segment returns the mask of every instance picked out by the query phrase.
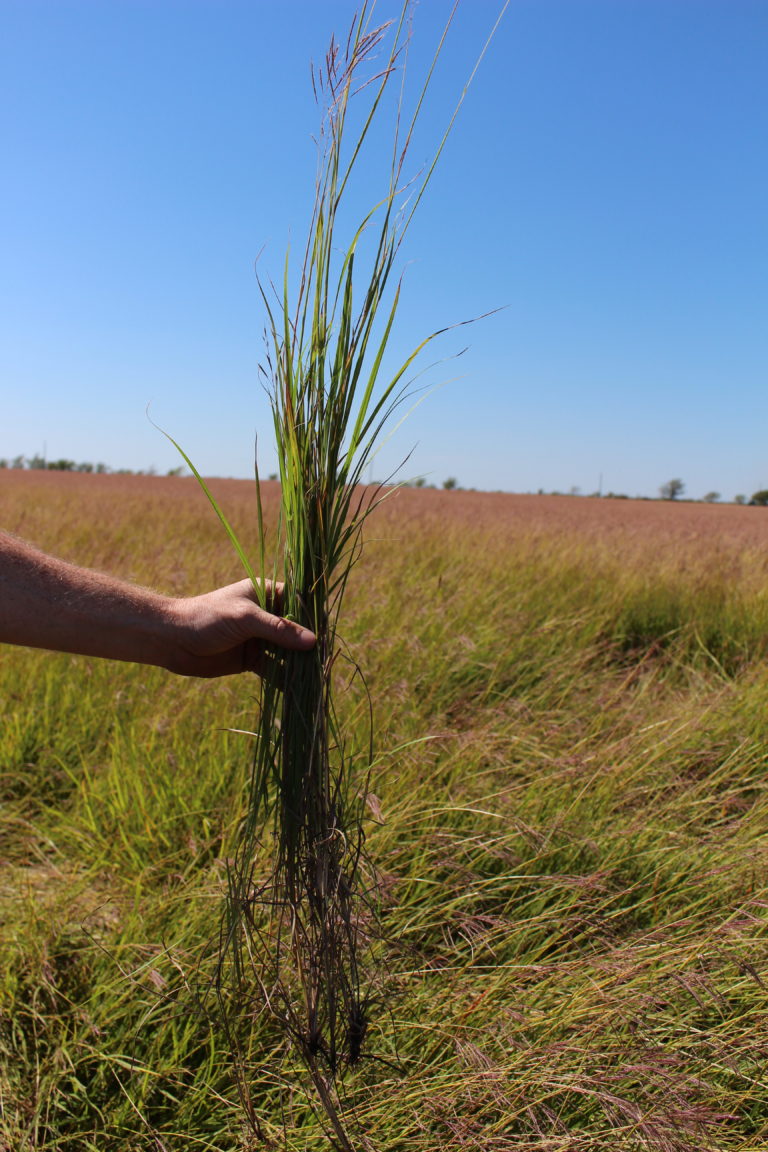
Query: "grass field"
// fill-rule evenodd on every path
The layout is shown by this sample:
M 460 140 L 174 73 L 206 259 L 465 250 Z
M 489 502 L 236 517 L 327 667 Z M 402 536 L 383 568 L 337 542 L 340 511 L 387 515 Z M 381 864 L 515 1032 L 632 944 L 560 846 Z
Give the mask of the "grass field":
M 368 524 L 364 556 L 350 586 L 342 632 L 373 693 L 379 761 L 370 784 L 368 846 L 381 878 L 382 986 L 371 1002 L 370 1052 L 345 1082 L 345 1108 L 360 1148 L 388 1152 L 476 1150 L 763 1152 L 768 1145 L 768 965 L 765 958 L 768 915 L 768 511 L 760 508 L 405 490 L 386 501 Z M 226 728 L 252 729 L 257 689 L 251 680 L 185 681 L 156 670 L 5 647 L 0 654 L 0 1150 L 11 1152 L 239 1151 L 255 1147 L 233 1086 L 231 1060 L 207 996 L 228 858 L 242 811 L 251 744 Z M 63 557 L 177 594 L 200 592 L 241 576 L 221 529 L 192 480 L 0 472 L 1 526 Z M 281 1085 L 289 1070 L 281 1039 L 256 1010 L 243 1050 L 265 1141 L 304 1152 L 330 1146 L 305 1094 Z M 253 485 L 219 480 L 212 487 L 246 543 L 256 543 Z M 355 686 L 338 693 L 352 734 L 362 708 Z M 275 515 L 278 492 L 265 485 L 266 515 Z

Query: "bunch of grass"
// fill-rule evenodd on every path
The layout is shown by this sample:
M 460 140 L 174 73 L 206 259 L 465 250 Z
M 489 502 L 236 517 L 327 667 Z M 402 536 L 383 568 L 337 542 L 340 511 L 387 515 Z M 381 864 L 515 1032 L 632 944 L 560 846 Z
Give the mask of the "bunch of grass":
M 410 117 L 403 115 L 403 92 L 411 3 L 405 0 L 397 21 L 375 25 L 372 4 L 364 3 L 343 46 L 334 39 L 312 85 L 325 104 L 315 201 L 294 304 L 290 298 L 290 267 L 287 255 L 281 293 L 259 282 L 268 317 L 265 375 L 273 413 L 282 497 L 278 555 L 271 581 L 282 584 L 282 612 L 317 634 L 314 651 L 286 653 L 274 661 L 263 681 L 248 809 L 229 874 L 229 890 L 220 943 L 220 991 L 229 1033 L 236 1045 L 244 1016 L 267 1015 L 277 1022 L 310 1074 L 338 1138 L 348 1144 L 330 1096 L 336 1076 L 360 1059 L 366 1035 L 371 994 L 370 965 L 360 963 L 373 938 L 375 882 L 372 870 L 364 865 L 363 811 L 373 755 L 370 734 L 364 747 L 349 748 L 334 705 L 334 676 L 345 661 L 353 679 L 359 672 L 344 651 L 336 629 L 348 577 L 360 554 L 364 521 L 384 492 L 361 483 L 390 418 L 413 390 L 409 372 L 420 352 L 440 333 L 429 334 L 390 374 L 383 371 L 400 299 L 400 282 L 391 283 L 398 252 L 455 119 L 465 89 L 429 164 L 405 187 L 403 163 L 456 5 L 451 13 Z M 354 171 L 360 167 L 397 76 L 400 80 L 386 189 L 379 202 L 366 213 L 346 244 L 339 245 L 339 223 Z M 256 572 L 218 506 L 208 494 L 265 604 L 267 583 Z M 344 138 L 352 103 L 366 100 L 350 147 Z M 260 487 L 257 477 L 262 577 L 267 575 Z M 271 850 L 271 868 L 264 875 L 265 843 Z M 240 1086 L 255 1124 L 245 1082 Z

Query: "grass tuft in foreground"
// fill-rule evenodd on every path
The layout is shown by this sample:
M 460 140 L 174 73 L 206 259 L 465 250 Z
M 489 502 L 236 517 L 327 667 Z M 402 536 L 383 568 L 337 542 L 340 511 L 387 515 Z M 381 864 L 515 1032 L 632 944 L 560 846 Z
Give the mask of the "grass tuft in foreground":
M 333 41 L 315 81 L 325 103 L 316 196 L 295 302 L 290 291 L 291 271 L 287 256 L 281 296 L 261 286 L 269 321 L 265 374 L 273 412 L 281 492 L 279 543 L 282 553 L 283 611 L 317 634 L 313 652 L 283 654 L 266 676 L 260 703 L 248 812 L 230 873 L 229 899 L 221 936 L 220 988 L 230 979 L 235 986 L 222 1001 L 230 1037 L 238 1034 L 238 1015 L 265 1014 L 278 1025 L 309 1072 L 337 1139 L 348 1145 L 333 1097 L 335 1078 L 362 1058 L 371 1020 L 376 882 L 364 858 L 364 810 L 373 755 L 370 731 L 361 743 L 359 725 L 348 731 L 337 713 L 335 681 L 360 679 L 361 673 L 338 638 L 338 619 L 350 574 L 361 553 L 363 526 L 378 497 L 359 485 L 388 422 L 410 392 L 409 369 L 433 336 L 428 337 L 394 370 L 383 371 L 398 310 L 401 286 L 391 284 L 397 254 L 445 142 L 405 194 L 403 172 L 409 146 L 432 73 L 430 69 L 410 121 L 404 116 L 402 88 L 395 102 L 390 164 L 381 201 L 369 210 L 346 241 L 341 241 L 349 196 L 358 169 L 377 157 L 373 128 L 386 110 L 390 86 L 403 76 L 410 3 L 405 3 L 395 24 L 373 25 L 373 5 L 364 4 L 344 44 Z M 258 1130 L 246 1076 L 241 1091 Z M 274 861 L 263 874 L 265 835 Z

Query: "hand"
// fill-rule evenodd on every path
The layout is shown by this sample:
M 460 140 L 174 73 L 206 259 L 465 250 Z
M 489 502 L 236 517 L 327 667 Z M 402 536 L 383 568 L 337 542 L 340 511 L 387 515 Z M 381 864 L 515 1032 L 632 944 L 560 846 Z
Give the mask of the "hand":
M 174 601 L 170 614 L 174 623 L 172 645 L 164 664 L 169 670 L 182 675 L 205 677 L 213 677 L 249 671 L 263 674 L 268 659 L 267 648 L 278 647 L 294 650 L 309 650 L 315 645 L 315 634 L 280 615 L 282 603 L 282 585 L 267 585 L 267 602 L 272 612 L 261 608 L 251 581 L 247 579 L 199 596 Z
M 263 672 L 268 662 L 267 647 L 310 650 L 316 641 L 313 633 L 260 607 L 252 584 L 247 579 L 200 596 L 177 600 L 124 582 L 112 576 L 80 568 L 40 552 L 24 541 L 0 530 L 0 642 L 10 643 L 95 657 L 157 665 L 180 674 L 210 677 L 248 671 Z M 280 613 L 282 587 L 267 585 L 269 608 Z

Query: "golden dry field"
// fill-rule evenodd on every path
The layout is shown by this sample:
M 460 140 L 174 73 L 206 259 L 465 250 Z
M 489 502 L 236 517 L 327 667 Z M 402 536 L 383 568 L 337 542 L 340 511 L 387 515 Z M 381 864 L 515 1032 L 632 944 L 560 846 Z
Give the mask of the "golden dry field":
M 430 537 L 434 531 L 468 535 L 468 541 L 484 535 L 506 547 L 519 542 L 557 541 L 566 549 L 587 543 L 603 555 L 632 559 L 644 553 L 648 562 L 692 564 L 760 562 L 760 554 L 768 549 L 768 516 L 762 508 L 677 501 L 610 499 L 402 488 L 391 492 L 377 514 L 375 532 L 400 540 L 400 533 Z M 9 469 L 0 472 L 0 493 L 4 529 L 25 536 L 38 545 L 77 563 L 103 566 L 127 578 L 147 579 L 154 563 L 158 581 L 174 573 L 168 592 L 186 591 L 181 568 L 172 562 L 201 532 L 213 538 L 220 532 L 195 479 L 128 475 L 101 475 Z M 251 481 L 212 479 L 209 485 L 243 540 L 255 547 L 254 485 Z M 216 572 L 240 576 L 235 559 L 222 545 L 209 558 Z M 266 516 L 275 516 L 279 500 L 279 484 L 267 481 L 262 484 Z M 201 572 L 202 556 L 191 571 Z
M 379 877 L 381 937 L 371 999 L 370 1053 L 344 1080 L 344 1115 L 361 1149 L 391 1152 L 481 1149 L 485 1152 L 762 1152 L 768 1144 L 764 1054 L 768 1048 L 768 790 L 768 509 L 736 506 L 404 489 L 391 493 L 370 520 L 341 623 L 345 644 L 366 677 L 373 705 L 377 755 L 370 783 L 367 847 Z M 262 1138 L 255 1140 L 234 1087 L 231 1046 L 221 1032 L 210 989 L 227 859 L 244 809 L 251 746 L 231 729 L 252 729 L 258 692 L 249 676 L 202 683 L 146 668 L 6 647 L 0 650 L 0 1148 L 5 1152 L 322 1149 L 333 1146 L 274 1029 L 256 1010 L 238 1044 Z M 223 531 L 193 479 L 0 470 L 0 524 L 50 552 L 177 595 L 194 594 L 243 575 Z M 257 554 L 254 485 L 215 479 L 210 485 L 255 560 Z M 340 680 L 337 688 L 351 741 L 360 723 L 360 693 Z M 280 491 L 270 482 L 263 487 L 267 519 L 275 518 Z

